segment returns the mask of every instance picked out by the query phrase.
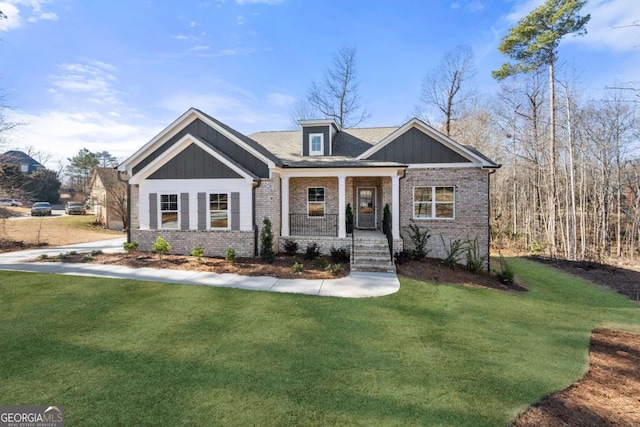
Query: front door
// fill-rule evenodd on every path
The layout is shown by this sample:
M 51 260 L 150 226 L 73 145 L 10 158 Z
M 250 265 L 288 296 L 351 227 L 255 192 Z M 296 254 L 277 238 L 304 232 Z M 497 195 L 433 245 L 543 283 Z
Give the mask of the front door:
M 358 188 L 358 201 L 357 224 L 357 228 L 376 228 L 376 208 L 375 204 L 376 196 L 376 188 Z

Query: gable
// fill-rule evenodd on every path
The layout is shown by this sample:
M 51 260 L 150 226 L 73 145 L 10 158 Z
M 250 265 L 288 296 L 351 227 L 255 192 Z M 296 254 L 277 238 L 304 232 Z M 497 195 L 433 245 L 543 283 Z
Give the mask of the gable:
M 192 143 L 150 175 L 147 179 L 224 179 L 243 178 L 242 176 L 195 144 Z
M 133 175 L 138 173 L 176 143 L 184 137 L 189 134 L 194 136 L 216 150 L 220 152 L 239 165 L 257 176 L 265 178 L 269 176 L 269 169 L 267 164 L 217 130 L 210 126 L 199 118 L 196 118 L 156 149 L 139 162 L 133 168 Z
M 386 144 L 380 149 L 366 158 L 373 160 L 398 162 L 405 164 L 455 163 L 472 163 L 469 159 L 463 156 L 415 127 L 411 128 Z

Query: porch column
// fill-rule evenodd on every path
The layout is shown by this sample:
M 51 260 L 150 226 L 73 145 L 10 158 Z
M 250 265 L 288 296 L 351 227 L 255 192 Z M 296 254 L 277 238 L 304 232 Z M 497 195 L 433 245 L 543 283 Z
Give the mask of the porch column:
M 290 236 L 289 223 L 289 176 L 281 176 L 281 236 L 286 237 Z
M 338 238 L 346 238 L 346 200 L 345 179 L 345 175 L 338 175 L 339 192 L 338 197 Z
M 399 226 L 400 212 L 400 200 L 399 183 L 400 177 L 395 174 L 392 178 L 392 225 L 392 235 L 395 240 L 400 238 Z

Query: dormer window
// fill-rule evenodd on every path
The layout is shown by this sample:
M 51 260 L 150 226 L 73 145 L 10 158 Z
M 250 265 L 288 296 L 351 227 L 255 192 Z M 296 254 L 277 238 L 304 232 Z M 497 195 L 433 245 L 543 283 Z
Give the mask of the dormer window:
M 320 133 L 313 133 L 309 135 L 309 155 L 324 155 L 324 134 Z

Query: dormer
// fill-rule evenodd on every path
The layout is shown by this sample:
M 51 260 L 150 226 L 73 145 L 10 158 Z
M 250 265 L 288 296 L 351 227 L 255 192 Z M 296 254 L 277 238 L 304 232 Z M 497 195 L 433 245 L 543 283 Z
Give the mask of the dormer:
M 299 120 L 298 123 L 301 127 L 302 131 L 301 152 L 303 156 L 331 156 L 333 152 L 333 143 L 335 136 L 339 131 L 339 127 L 333 119 L 324 119 L 322 120 Z

